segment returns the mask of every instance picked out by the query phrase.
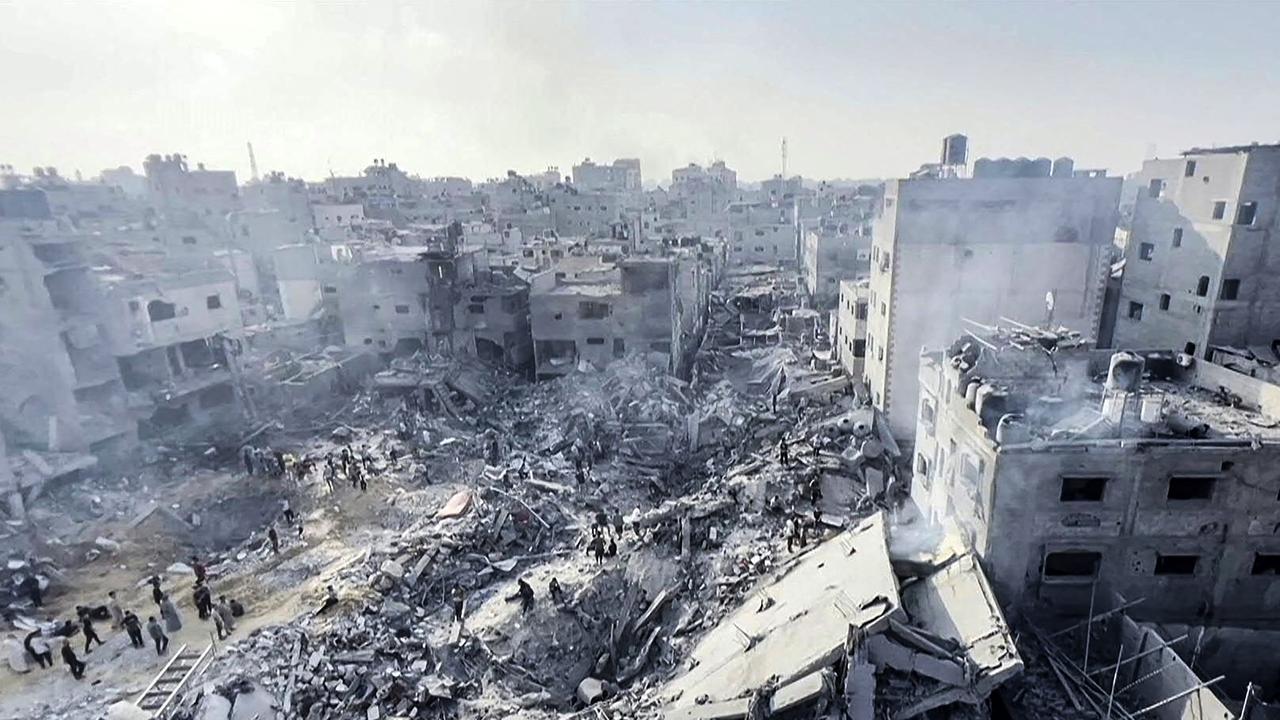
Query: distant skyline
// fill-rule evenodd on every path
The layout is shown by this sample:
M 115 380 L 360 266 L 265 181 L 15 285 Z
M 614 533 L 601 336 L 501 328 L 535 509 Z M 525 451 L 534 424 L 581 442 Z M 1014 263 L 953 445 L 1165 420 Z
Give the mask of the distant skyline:
M 250 178 L 245 141 L 254 143 L 259 168 L 312 179 L 357 173 L 376 157 L 423 176 L 463 175 L 476 180 L 557 166 L 564 175 L 586 156 L 598 162 L 638 156 L 646 182 L 668 182 L 672 168 L 723 158 L 747 182 L 779 173 L 781 137 L 789 138 L 788 173 L 813 178 L 900 177 L 938 156 L 942 136 L 958 131 L 970 136 L 970 160 L 980 156 L 1072 156 L 1078 167 L 1136 171 L 1152 146 L 1164 157 L 1194 146 L 1280 142 L 1280 95 L 1271 86 L 1280 66 L 1280 14 L 1272 2 L 767 3 L 374 2 L 342 3 L 0 0 L 5 109 L 0 114 L 0 161 L 26 173 L 35 165 L 54 165 L 66 176 L 128 165 L 139 171 L 147 153 L 173 153 Z

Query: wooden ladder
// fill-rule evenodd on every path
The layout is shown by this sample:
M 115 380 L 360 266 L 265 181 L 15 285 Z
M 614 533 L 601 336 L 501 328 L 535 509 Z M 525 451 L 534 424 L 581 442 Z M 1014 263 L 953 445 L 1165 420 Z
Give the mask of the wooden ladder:
M 152 718 L 162 718 L 172 707 L 179 694 L 191 680 L 206 668 L 212 658 L 214 644 L 209 644 L 201 652 L 183 644 L 138 698 L 135 703 L 137 707 L 150 713 Z

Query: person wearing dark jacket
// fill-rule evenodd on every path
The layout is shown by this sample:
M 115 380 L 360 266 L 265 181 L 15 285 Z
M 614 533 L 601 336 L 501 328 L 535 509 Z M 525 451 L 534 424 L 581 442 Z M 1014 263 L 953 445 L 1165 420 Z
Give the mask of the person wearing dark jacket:
M 129 637 L 131 645 L 136 648 L 140 648 L 145 647 L 141 623 L 139 618 L 131 611 L 126 611 L 122 624 Z
M 68 640 L 62 644 L 61 654 L 65 664 L 67 664 L 76 680 L 82 679 L 87 665 L 77 657 Z
M 104 644 L 100 638 L 96 633 L 90 614 L 86 608 L 79 613 L 80 621 L 85 640 L 84 645 L 84 652 L 87 656 L 91 651 L 92 643 L 96 642 L 100 646 Z
M 28 596 L 34 607 L 39 608 L 43 607 L 43 602 L 42 593 L 39 580 L 35 575 L 27 575 L 20 584 L 20 589 L 24 594 Z

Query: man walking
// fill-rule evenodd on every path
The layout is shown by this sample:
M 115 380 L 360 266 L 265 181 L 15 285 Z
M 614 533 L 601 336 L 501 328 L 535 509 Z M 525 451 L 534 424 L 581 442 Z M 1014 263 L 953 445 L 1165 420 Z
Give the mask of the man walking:
M 68 639 L 62 644 L 61 654 L 65 664 L 69 667 L 73 676 L 77 680 L 81 680 L 85 672 L 86 664 L 77 657 Z
M 163 628 L 154 616 L 148 618 L 147 630 L 154 642 L 156 649 L 158 655 L 164 655 L 167 650 L 169 639 Z
M 268 537 L 273 554 L 278 555 L 279 553 L 279 535 L 273 523 L 268 530 Z
M 145 646 L 140 619 L 131 611 L 127 611 L 123 617 L 122 624 L 129 637 L 131 645 L 135 648 L 141 648 Z
M 78 612 L 81 625 L 85 640 L 84 645 L 84 652 L 87 656 L 91 651 L 92 643 L 96 642 L 100 646 L 104 644 L 100 638 L 96 633 L 88 608 L 80 608 Z

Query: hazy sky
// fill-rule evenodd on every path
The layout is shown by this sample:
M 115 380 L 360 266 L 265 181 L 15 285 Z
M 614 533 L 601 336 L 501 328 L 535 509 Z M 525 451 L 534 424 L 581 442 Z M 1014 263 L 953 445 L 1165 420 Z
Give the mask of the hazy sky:
M 311 178 L 356 172 L 377 156 L 422 175 L 460 174 L 476 179 L 557 165 L 566 173 L 576 160 L 638 156 L 646 179 L 668 181 L 672 167 L 722 157 L 747 180 L 778 173 L 780 137 L 789 138 L 789 171 L 811 177 L 899 176 L 935 158 L 942 135 L 968 133 L 974 155 L 1072 155 L 1080 167 L 1107 167 L 1120 174 L 1137 168 L 1151 144 L 1165 156 L 1190 146 L 1280 140 L 1280 14 L 1275 3 L 1165 2 L 1062 4 L 1026 0 L 1013 3 L 647 3 L 305 2 L 0 0 L 0 160 L 24 172 L 37 163 L 92 175 L 106 167 L 140 164 L 148 152 L 174 152 L 249 176 L 245 140 L 253 141 L 260 167 Z

